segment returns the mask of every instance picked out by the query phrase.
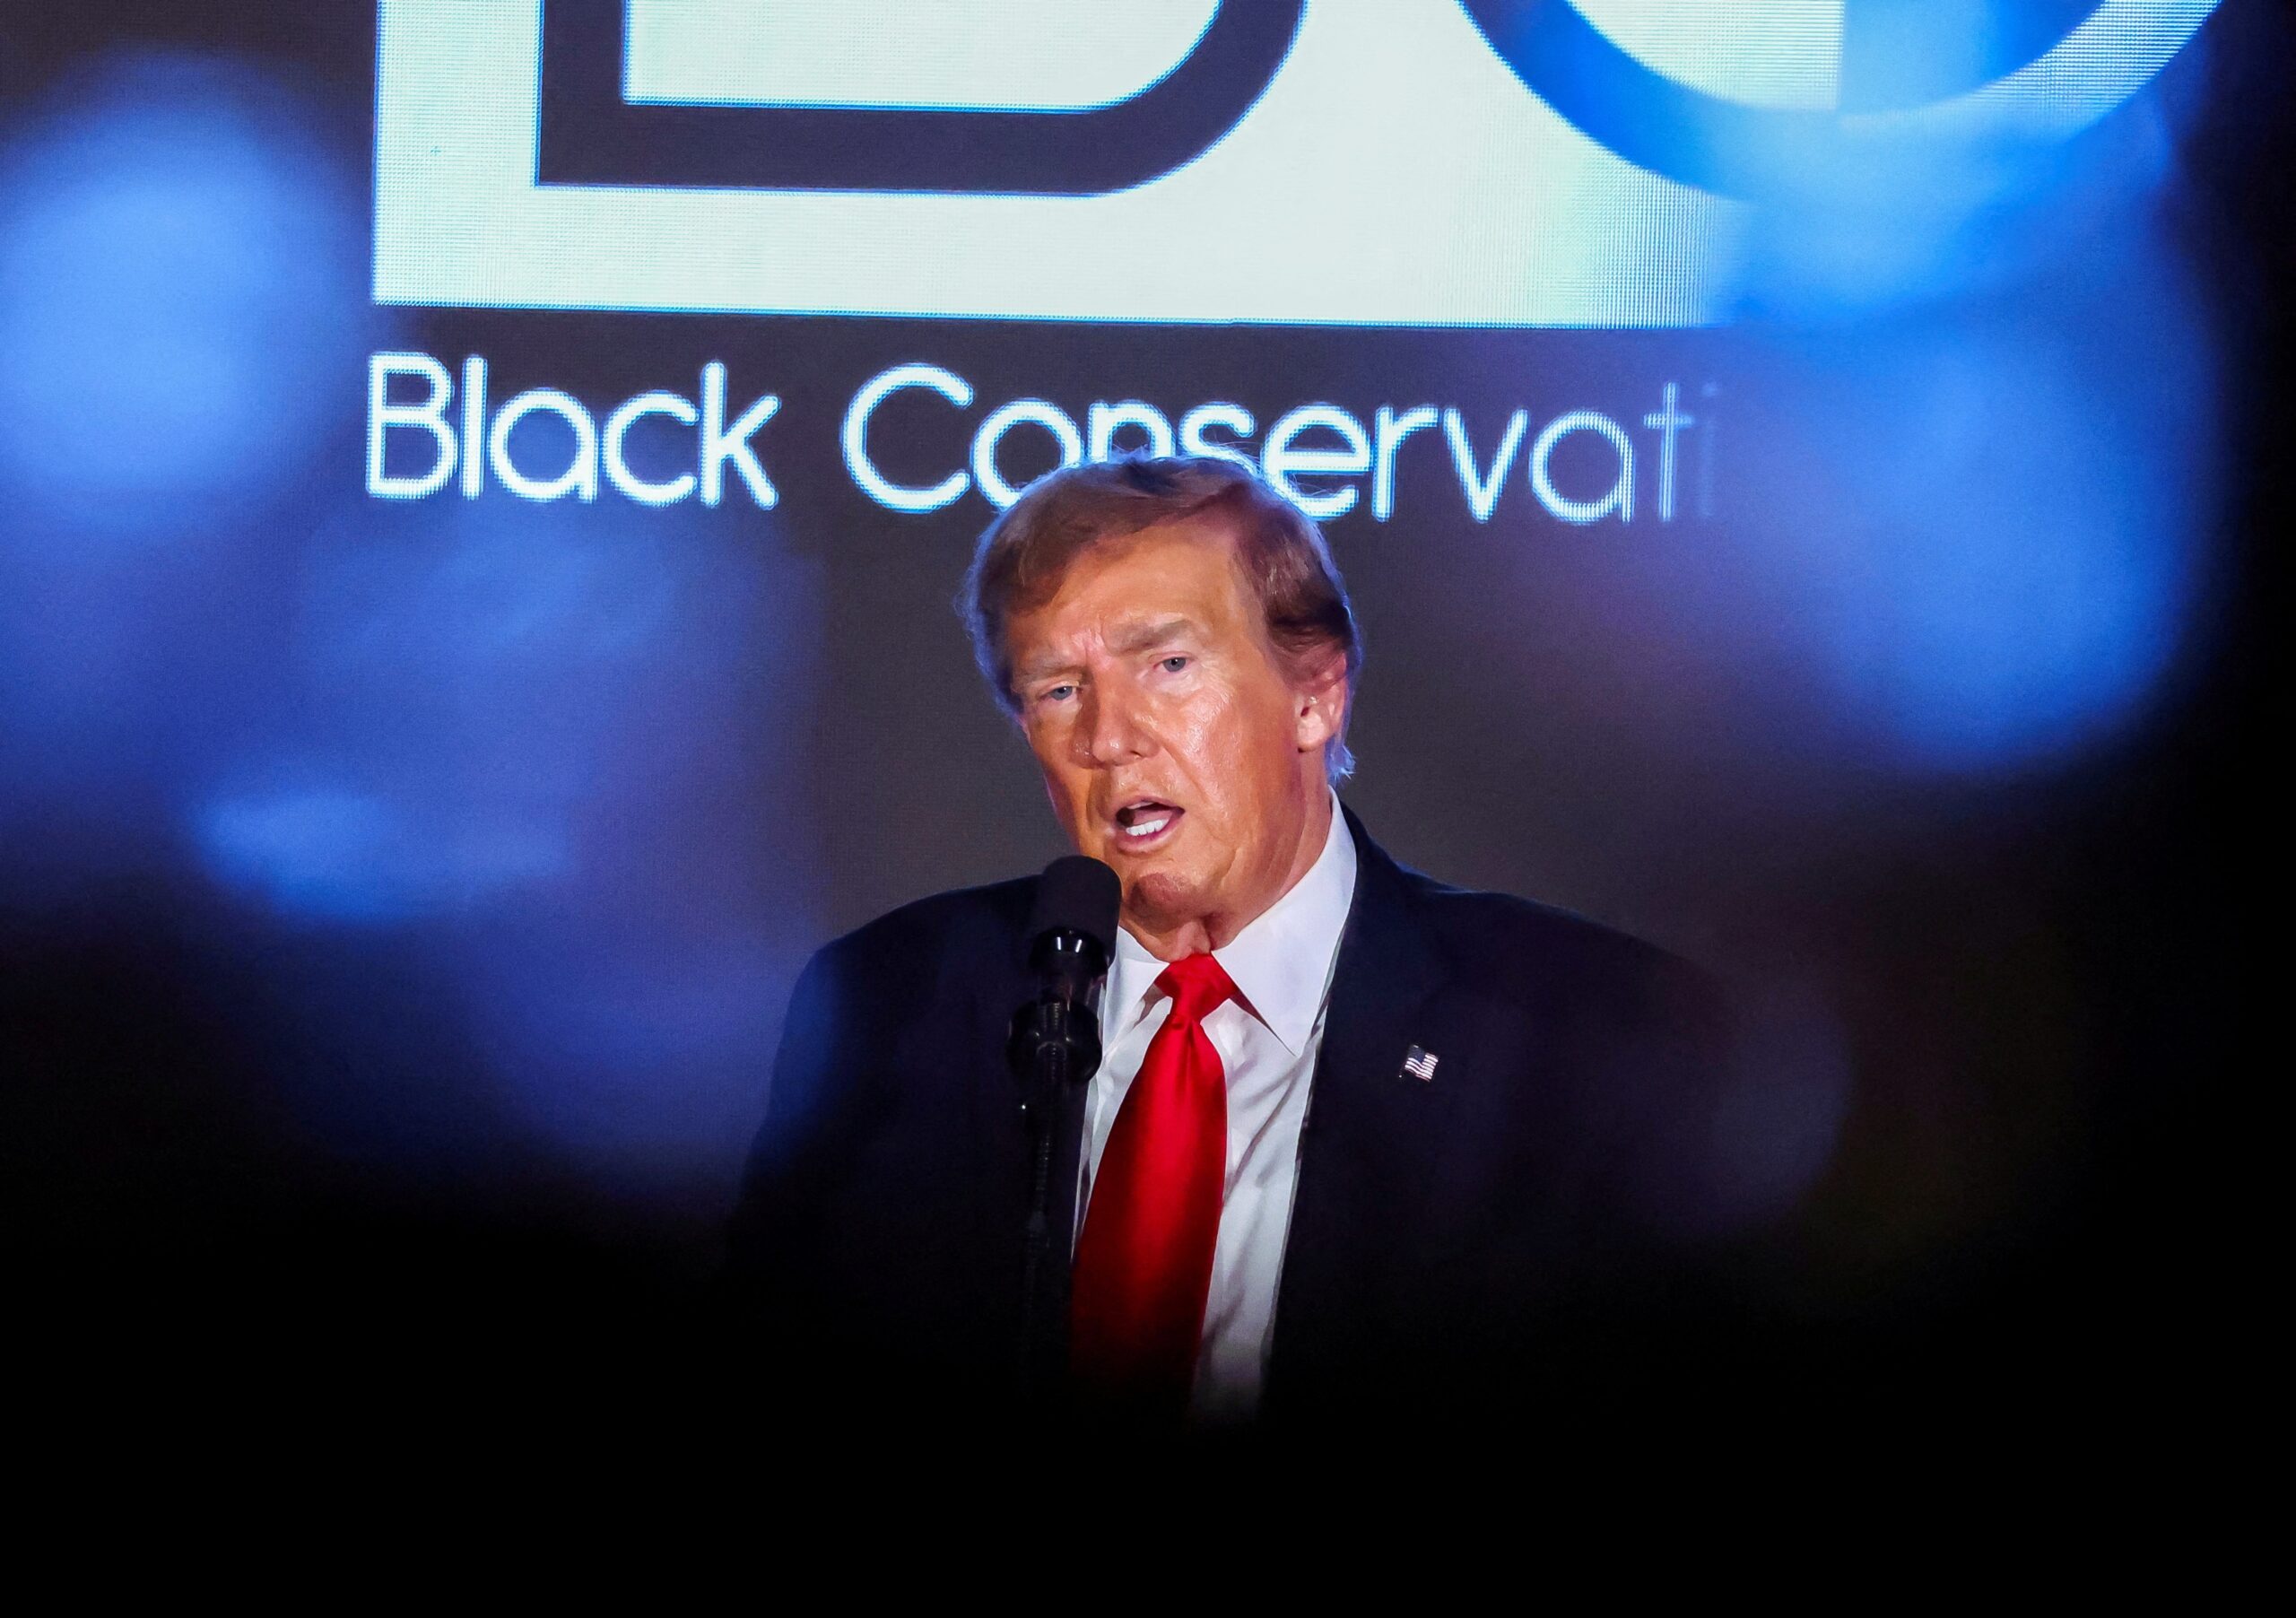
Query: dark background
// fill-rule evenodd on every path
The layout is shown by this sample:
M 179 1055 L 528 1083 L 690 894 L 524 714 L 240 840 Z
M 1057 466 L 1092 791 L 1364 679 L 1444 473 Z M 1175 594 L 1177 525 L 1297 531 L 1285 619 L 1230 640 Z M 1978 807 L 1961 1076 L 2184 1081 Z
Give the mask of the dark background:
M 851 486 L 834 448 L 842 401 L 888 364 L 927 359 L 1002 399 L 1239 401 L 1265 424 L 1295 403 L 1457 404 L 1487 449 L 1507 412 L 1596 407 L 1631 423 L 1669 379 L 1718 418 L 1714 516 L 1576 529 L 1535 515 L 1517 479 L 1489 526 L 1468 519 L 1434 434 L 1404 452 L 1396 520 L 1331 525 L 1369 645 L 1347 799 L 1399 857 L 1455 881 L 1535 895 L 1648 935 L 1718 970 L 1744 997 L 1762 1057 L 1746 1083 L 1738 1214 L 1782 1255 L 1760 1278 L 1780 1393 L 2060 1409 L 2105 1386 L 2160 1409 L 2233 1337 L 2244 1167 L 2273 1065 L 2253 1047 L 2268 744 L 2281 736 L 2267 636 L 2288 488 L 2289 23 L 2283 7 L 2233 3 L 2041 200 L 2003 211 L 1997 252 L 1902 295 L 1818 310 L 1755 287 L 1732 323 L 1693 332 L 1343 331 L 392 309 L 365 304 L 374 17 L 361 5 L 80 6 L 0 22 L 0 143 L 37 152 L 82 109 L 226 94 L 330 197 L 336 299 L 243 456 L 281 474 L 152 515 L 0 487 L 7 735 L 0 744 L 0 1112 L 6 1240 L 32 1340 L 76 1370 L 114 1360 L 262 1399 L 309 1375 L 511 1389 L 554 1371 L 667 1396 L 707 1354 L 697 1308 L 794 971 L 815 944 L 910 897 L 1033 869 L 1061 849 L 1024 751 L 980 691 L 950 603 L 987 509 L 977 494 L 922 518 L 881 511 Z M 496 395 L 547 384 L 602 405 L 725 360 L 736 404 L 770 387 L 786 404 L 761 439 L 782 504 L 706 510 L 370 501 L 360 485 L 365 354 L 386 346 L 491 358 Z M 2050 697 L 2058 594 L 2090 591 L 2156 614 L 2104 666 L 2143 665 L 2107 696 Z M 919 396 L 880 417 L 888 469 L 954 465 L 959 414 Z M 248 831 L 279 801 L 321 822 L 301 854 Z M 161 364 L 122 324 L 114 364 Z M 111 431 L 61 410 L 41 433 Z

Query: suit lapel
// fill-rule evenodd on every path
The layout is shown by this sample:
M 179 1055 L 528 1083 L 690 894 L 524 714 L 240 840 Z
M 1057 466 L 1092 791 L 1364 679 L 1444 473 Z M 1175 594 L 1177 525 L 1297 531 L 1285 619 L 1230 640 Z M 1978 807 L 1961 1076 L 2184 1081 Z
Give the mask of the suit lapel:
M 1417 1213 L 1433 1182 L 1457 1074 L 1439 1067 L 1437 1078 L 1422 1082 L 1401 1071 L 1406 1054 L 1427 1039 L 1430 1004 L 1446 982 L 1445 966 L 1413 915 L 1406 874 L 1365 833 L 1352 811 L 1346 816 L 1359 855 L 1356 891 L 1338 956 L 1311 1094 L 1275 1320 L 1269 1390 L 1272 1404 L 1326 1380 L 1339 1359 L 1366 1351 L 1383 1277 L 1405 1256 Z

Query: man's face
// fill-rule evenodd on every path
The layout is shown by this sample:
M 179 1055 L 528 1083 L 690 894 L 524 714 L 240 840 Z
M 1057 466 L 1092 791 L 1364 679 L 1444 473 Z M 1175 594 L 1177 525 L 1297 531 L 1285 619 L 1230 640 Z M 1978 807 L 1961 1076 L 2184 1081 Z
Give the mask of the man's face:
M 1309 687 L 1294 686 L 1266 637 L 1261 608 L 1239 568 L 1224 527 L 1182 521 L 1090 549 L 1072 564 L 1052 600 L 1009 621 L 1006 634 L 1022 726 L 1042 770 L 1055 813 L 1080 852 L 1109 862 L 1123 882 L 1125 919 L 1136 937 L 1164 958 L 1222 945 L 1280 897 L 1315 862 L 1328 822 L 1323 745 L 1337 735 L 1345 703 L 1344 665 L 1336 655 Z

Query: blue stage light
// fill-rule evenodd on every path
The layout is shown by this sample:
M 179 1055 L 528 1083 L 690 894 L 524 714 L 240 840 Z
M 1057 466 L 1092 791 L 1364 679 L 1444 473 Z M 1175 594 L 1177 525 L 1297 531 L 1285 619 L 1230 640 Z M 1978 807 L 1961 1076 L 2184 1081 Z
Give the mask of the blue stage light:
M 280 720 L 215 762 L 186 810 L 187 833 L 205 875 L 247 905 L 300 932 L 389 947 L 421 964 L 441 1016 L 473 1040 L 473 1082 L 533 1140 L 609 1181 L 728 1171 L 756 1109 L 760 1060 L 797 963 L 819 935 L 804 752 L 820 606 L 812 565 L 780 552 L 762 517 L 565 501 L 543 507 L 494 491 L 433 506 L 357 502 L 309 542 L 281 669 Z M 374 1036 L 413 1063 L 424 1031 Z
M 1833 327 L 1799 338 L 1770 381 L 1776 395 L 1752 430 L 1774 434 L 1733 541 L 1750 571 L 1731 587 L 1769 602 L 1771 632 L 1811 685 L 1803 696 L 1831 714 L 1835 744 L 1918 773 L 1992 774 L 2065 761 L 2114 739 L 2142 719 L 2189 648 L 2196 594 L 2207 563 L 2220 466 L 2215 369 L 2205 320 L 2179 278 L 2158 265 L 2140 269 L 2141 231 L 2115 241 L 2116 271 L 2061 289 L 2052 308 L 2008 319 L 1951 311 L 1885 329 Z
M 0 481 L 19 512 L 48 512 L 84 529 L 186 535 L 200 519 L 239 509 L 291 483 L 329 441 L 323 424 L 356 408 L 335 379 L 370 335 L 358 194 L 275 89 L 249 69 L 205 60 L 151 55 L 115 62 L 28 126 L 0 158 Z

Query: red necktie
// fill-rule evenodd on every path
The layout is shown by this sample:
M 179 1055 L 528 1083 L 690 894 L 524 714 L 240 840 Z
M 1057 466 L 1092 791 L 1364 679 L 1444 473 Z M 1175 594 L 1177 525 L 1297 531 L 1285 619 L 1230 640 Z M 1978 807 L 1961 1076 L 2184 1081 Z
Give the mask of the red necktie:
M 1092 1186 L 1072 1271 L 1071 1362 L 1081 1387 L 1096 1400 L 1152 1416 L 1177 1416 L 1186 1409 L 1206 1304 L 1224 1188 L 1227 1118 L 1224 1068 L 1201 1020 L 1236 993 L 1235 986 L 1213 956 L 1205 953 L 1170 964 L 1155 982 L 1171 999 L 1170 1012 L 1152 1040 L 1109 1133 Z

